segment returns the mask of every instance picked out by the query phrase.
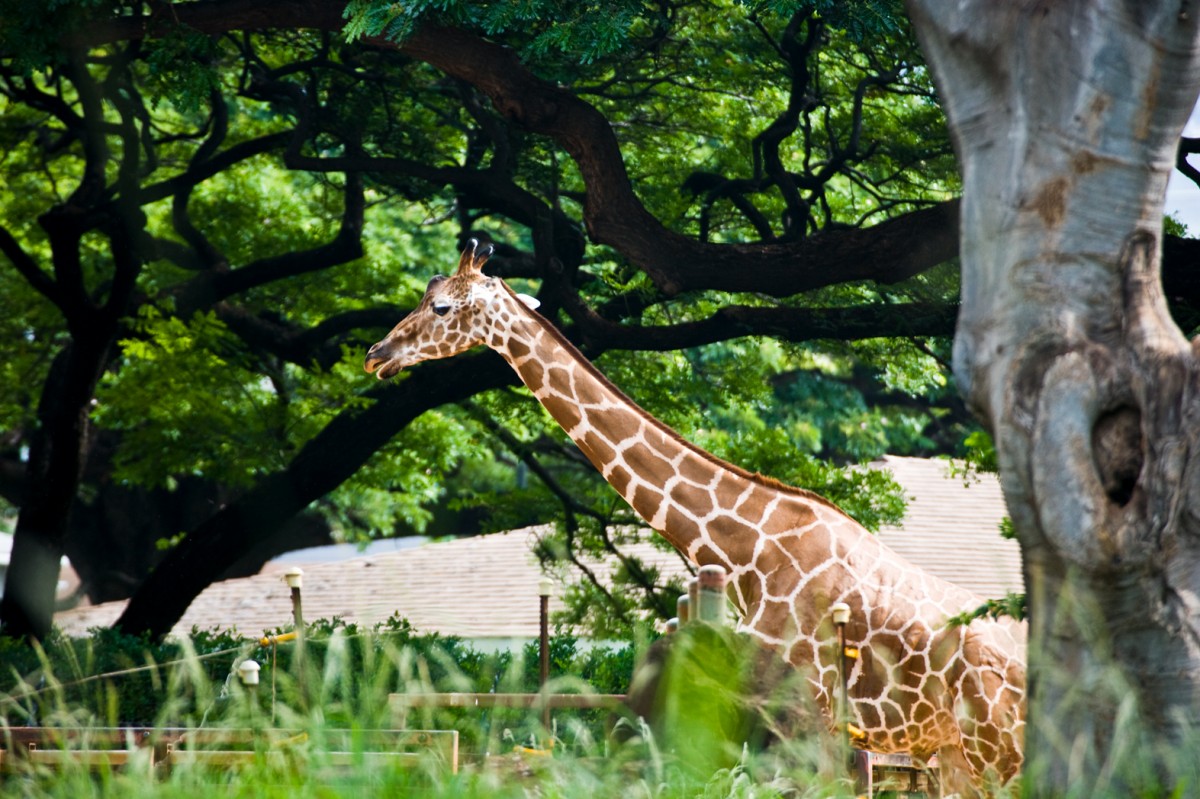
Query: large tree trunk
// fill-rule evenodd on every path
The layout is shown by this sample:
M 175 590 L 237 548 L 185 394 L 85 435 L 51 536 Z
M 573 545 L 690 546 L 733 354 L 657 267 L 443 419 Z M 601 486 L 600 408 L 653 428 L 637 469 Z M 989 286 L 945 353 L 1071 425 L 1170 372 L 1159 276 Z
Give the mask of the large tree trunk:
M 1197 460 L 1197 364 L 1192 348 L 1167 314 L 1159 276 L 1164 192 L 1181 131 L 1200 87 L 1196 16 L 1187 3 L 1126 0 L 1027 2 L 908 0 L 917 31 L 938 81 L 958 149 L 964 183 L 961 220 L 963 297 L 955 348 L 955 370 L 967 400 L 993 431 L 1005 494 L 1022 546 L 1030 609 L 1030 681 L 1026 787 L 1033 795 L 1129 789 L 1142 775 L 1170 780 L 1171 748 L 1200 714 L 1200 469 Z
M 64 555 L 70 512 L 87 455 L 90 401 L 114 336 L 106 330 L 98 330 L 91 340 L 73 340 L 55 359 L 40 399 L 37 430 L 31 444 L 26 489 L 14 533 L 12 553 L 0 607 L 0 629 L 8 637 L 44 640 L 50 631 L 61 559 Z

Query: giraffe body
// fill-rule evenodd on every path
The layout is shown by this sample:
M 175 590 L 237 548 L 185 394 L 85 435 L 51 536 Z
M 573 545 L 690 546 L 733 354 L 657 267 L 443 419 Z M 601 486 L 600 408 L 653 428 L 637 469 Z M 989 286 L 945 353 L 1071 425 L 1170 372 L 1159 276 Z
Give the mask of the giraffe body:
M 383 379 L 423 360 L 448 357 L 482 343 L 499 352 L 605 478 L 647 523 L 696 565 L 717 564 L 731 572 L 731 596 L 741 615 L 741 628 L 780 652 L 794 666 L 810 670 L 816 701 L 830 719 L 837 694 L 837 645 L 827 609 L 840 601 L 853 609 L 845 638 L 860 651 L 848 672 L 852 720 L 866 735 L 866 748 L 881 752 L 906 752 L 922 759 L 938 753 L 943 761 L 965 766 L 976 785 L 988 773 L 1005 782 L 1019 770 L 1024 712 L 1024 629 L 1009 620 L 978 620 L 967 626 L 947 628 L 947 617 L 981 606 L 983 600 L 916 567 L 889 549 L 837 507 L 817 495 L 743 470 L 694 446 L 633 403 L 530 306 L 536 304 L 480 270 L 491 248 L 478 252 L 472 242 L 453 278 L 434 278 L 419 306 L 368 353 L 365 366 Z

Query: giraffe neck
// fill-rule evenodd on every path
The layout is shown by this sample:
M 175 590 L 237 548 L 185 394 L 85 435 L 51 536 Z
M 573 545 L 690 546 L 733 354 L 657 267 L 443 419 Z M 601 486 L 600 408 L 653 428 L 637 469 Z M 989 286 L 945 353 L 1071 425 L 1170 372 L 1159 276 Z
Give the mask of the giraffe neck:
M 734 574 L 733 597 L 742 615 L 740 628 L 777 650 L 792 664 L 809 670 L 817 704 L 832 723 L 841 657 L 828 612 L 832 602 L 845 601 L 852 609 L 846 635 L 860 653 L 846 669 L 851 718 L 866 733 L 868 746 L 882 752 L 937 753 L 959 758 L 977 783 L 989 767 L 1006 781 L 1021 763 L 1020 737 L 1023 726 L 1023 646 L 1017 633 L 1001 621 L 977 620 L 969 627 L 945 627 L 946 617 L 980 606 L 980 599 L 917 568 L 886 548 L 849 517 L 819 496 L 751 474 L 688 443 L 637 406 L 589 363 L 553 326 L 511 297 L 487 343 L 502 355 L 593 464 L 644 520 L 694 563 L 723 565 Z
M 784 485 L 730 464 L 691 444 L 642 409 L 599 372 L 559 331 L 538 315 L 521 306 L 513 323 L 495 334 L 488 344 L 506 359 L 537 398 L 591 462 L 640 517 L 694 563 L 715 563 L 738 572 L 754 563 L 765 524 L 783 502 L 790 507 L 798 502 L 843 516 L 832 504 L 812 493 Z

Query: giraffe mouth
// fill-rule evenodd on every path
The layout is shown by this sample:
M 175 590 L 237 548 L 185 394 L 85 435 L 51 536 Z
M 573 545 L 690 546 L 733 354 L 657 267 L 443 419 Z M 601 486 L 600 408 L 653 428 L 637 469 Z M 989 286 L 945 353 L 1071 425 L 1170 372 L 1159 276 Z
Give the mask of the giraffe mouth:
M 374 373 L 377 379 L 384 380 L 392 377 L 400 373 L 404 367 L 396 360 L 385 361 L 382 359 L 376 359 L 368 358 L 364 364 L 364 369 L 369 373 Z

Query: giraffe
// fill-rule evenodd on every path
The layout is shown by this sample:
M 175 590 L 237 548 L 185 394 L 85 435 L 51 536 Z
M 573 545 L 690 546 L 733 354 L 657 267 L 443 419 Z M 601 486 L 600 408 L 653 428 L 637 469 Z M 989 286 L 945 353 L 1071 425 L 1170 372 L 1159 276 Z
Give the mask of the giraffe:
M 720 564 L 730 573 L 730 597 L 742 618 L 738 627 L 776 650 L 791 664 L 808 670 L 816 701 L 827 720 L 832 720 L 839 685 L 836 637 L 827 611 L 840 601 L 852 607 L 845 640 L 860 651 L 847 672 L 850 717 L 873 752 L 907 752 L 922 761 L 937 753 L 943 771 L 972 792 L 987 780 L 1005 782 L 1019 770 L 1024 719 L 1024 629 L 1012 620 L 979 619 L 966 626 L 946 626 L 947 617 L 980 606 L 983 600 L 908 563 L 824 497 L 733 466 L 688 442 L 638 406 L 607 379 L 536 310 L 538 302 L 481 271 L 493 248 L 470 241 L 453 276 L 434 276 L 418 306 L 367 353 L 364 368 L 384 380 L 421 361 L 449 357 L 481 344 L 503 356 L 538 400 L 634 511 L 695 565 Z

